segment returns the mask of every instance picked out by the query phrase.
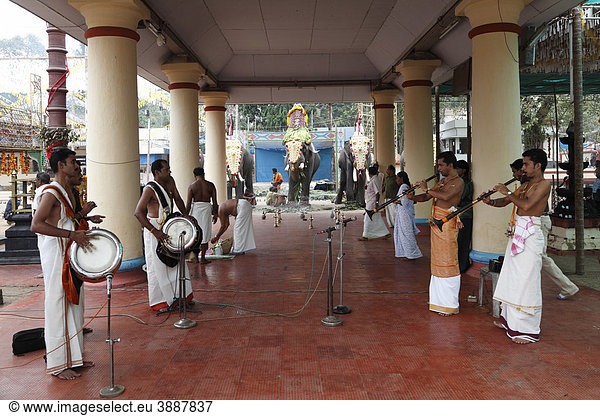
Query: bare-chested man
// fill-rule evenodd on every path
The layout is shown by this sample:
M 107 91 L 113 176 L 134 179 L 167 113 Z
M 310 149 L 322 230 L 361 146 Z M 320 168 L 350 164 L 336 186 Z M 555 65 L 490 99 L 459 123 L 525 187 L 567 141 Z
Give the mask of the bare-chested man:
M 90 247 L 89 231 L 76 228 L 78 223 L 75 212 L 76 202 L 72 187 L 81 182 L 81 169 L 75 158 L 75 152 L 65 148 L 58 148 L 50 155 L 50 166 L 55 174 L 55 181 L 44 188 L 31 225 L 31 231 L 39 234 L 38 241 L 44 280 L 45 300 L 45 341 L 47 353 L 47 373 L 54 375 L 61 379 L 71 380 L 81 375 L 75 369 L 94 366 L 93 362 L 83 360 L 84 291 L 80 281 L 72 280 L 72 276 L 66 276 L 66 286 L 63 288 L 63 269 L 65 258 L 65 252 L 69 244 L 74 241 L 83 248 Z M 87 205 L 92 208 L 96 205 L 90 201 Z M 66 266 L 65 273 L 71 269 Z
M 513 193 L 503 184 L 495 185 L 494 190 L 504 195 L 503 202 L 512 203 L 517 206 L 513 235 L 507 245 L 504 260 L 493 298 L 501 302 L 501 312 L 500 321 L 493 324 L 505 330 L 514 343 L 523 344 L 539 341 L 542 306 L 541 281 L 542 258 L 545 242 L 540 219 L 545 210 L 550 192 L 550 184 L 544 179 L 543 174 L 547 164 L 546 153 L 540 149 L 530 149 L 523 153 L 523 173 L 529 178 Z M 491 206 L 503 206 L 488 197 L 482 201 Z
M 459 271 L 457 238 L 460 225 L 457 216 L 443 225 L 443 232 L 436 226 L 431 226 L 431 277 L 429 291 L 429 310 L 436 312 L 442 316 L 456 315 L 459 311 L 460 269 Z M 437 157 L 436 171 L 444 177 L 432 189 L 428 189 L 426 181 L 421 181 L 418 186 L 426 193 L 412 197 L 413 201 L 422 202 L 427 201 L 433 198 L 433 218 L 442 219 L 453 211 L 460 201 L 464 185 L 463 181 L 455 170 L 456 158 L 452 152 L 441 152 Z
M 221 225 L 220 229 L 215 236 L 210 240 L 213 245 L 218 241 L 220 236 L 229 228 L 229 216 L 233 216 L 236 218 L 234 227 L 233 244 L 232 252 L 242 254 L 248 251 L 256 249 L 252 219 L 252 205 L 247 201 L 243 199 L 231 199 L 224 202 L 219 206 L 218 215 Z
M 200 264 L 206 264 L 210 263 L 205 256 L 212 233 L 212 224 L 217 222 L 218 209 L 216 189 L 213 183 L 205 179 L 204 168 L 196 167 L 193 172 L 196 179 L 189 187 L 188 191 L 186 207 L 186 211 L 195 218 L 202 231 L 202 238 L 200 246 L 201 257 Z M 190 253 L 193 255 L 192 262 L 198 263 L 197 251 Z
M 178 296 L 180 284 L 177 280 L 177 267 L 169 267 L 160 260 L 156 253 L 157 245 L 170 237 L 161 230 L 168 215 L 173 212 L 173 201 L 184 216 L 188 217 L 183 200 L 181 198 L 171 174 L 171 170 L 167 161 L 160 159 L 152 163 L 151 168 L 154 178 L 144 189 L 136 207 L 134 214 L 144 229 L 144 243 L 148 284 L 149 305 L 154 310 L 163 310 L 170 307 Z M 186 279 L 185 291 L 187 302 L 191 301 L 193 297 L 190 280 Z M 189 276 L 186 264 L 185 275 Z

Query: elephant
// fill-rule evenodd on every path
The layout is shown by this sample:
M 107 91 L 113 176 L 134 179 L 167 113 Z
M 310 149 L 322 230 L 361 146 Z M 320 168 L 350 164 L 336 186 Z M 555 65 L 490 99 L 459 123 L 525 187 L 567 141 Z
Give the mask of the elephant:
M 241 143 L 237 140 L 226 140 L 227 184 L 227 198 L 231 200 L 234 188 L 235 190 L 235 199 L 242 199 L 245 192 L 253 193 L 253 180 L 254 164 L 252 156 L 248 150 L 242 147 Z
M 284 143 L 286 147 L 285 166 L 285 171 L 288 171 L 289 181 L 288 202 L 298 202 L 303 205 L 309 205 L 309 198 L 310 184 L 315 173 L 318 169 L 320 165 L 320 156 L 312 143 L 308 143 L 298 140 L 290 140 Z
M 369 150 L 369 138 L 362 136 L 357 136 L 344 143 L 344 146 L 339 154 L 338 163 L 340 170 L 340 184 L 335 203 L 341 205 L 344 191 L 346 194 L 346 203 L 354 202 L 363 207 L 365 206 L 365 186 L 367 178 L 367 167 L 371 165 L 373 159 L 372 154 Z

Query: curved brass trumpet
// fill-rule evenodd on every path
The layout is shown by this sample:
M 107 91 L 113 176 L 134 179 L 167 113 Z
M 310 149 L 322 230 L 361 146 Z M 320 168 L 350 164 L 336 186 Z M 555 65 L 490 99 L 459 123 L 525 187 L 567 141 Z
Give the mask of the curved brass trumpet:
M 466 211 L 487 197 L 491 195 L 496 192 L 494 189 L 483 194 L 474 201 L 458 210 L 455 211 L 450 214 L 439 220 L 431 218 L 426 221 L 431 225 L 436 225 L 442 231 L 443 224 L 447 222 L 456 216 Z M 516 178 L 513 178 L 503 184 L 506 186 L 517 180 Z
M 395 202 L 416 189 L 420 185 L 415 185 L 405 191 L 401 194 L 394 197 L 385 202 L 378 208 L 371 210 L 365 210 L 370 219 L 372 219 L 372 215 L 377 212 L 381 211 L 391 204 Z M 433 179 L 438 175 L 436 174 L 435 174 L 424 180 L 427 182 Z

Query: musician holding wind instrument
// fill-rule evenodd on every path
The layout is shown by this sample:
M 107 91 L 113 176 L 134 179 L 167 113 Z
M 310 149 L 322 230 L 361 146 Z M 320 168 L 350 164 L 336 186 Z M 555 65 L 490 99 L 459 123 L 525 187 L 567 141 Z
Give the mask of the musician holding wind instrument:
M 431 277 L 429 291 L 429 310 L 436 312 L 442 316 L 447 316 L 459 313 L 459 303 L 458 298 L 460 286 L 460 274 L 458 262 L 458 249 L 457 240 L 459 223 L 457 216 L 443 224 L 443 233 L 441 227 L 431 226 Z M 424 202 L 433 199 L 432 208 L 432 215 L 433 219 L 439 219 L 456 210 L 456 206 L 460 200 L 464 185 L 455 168 L 456 158 L 452 152 L 447 151 L 440 153 L 437 157 L 436 169 L 444 178 L 438 182 L 432 189 L 428 188 L 426 180 L 420 182 L 418 187 L 426 193 L 413 196 L 413 201 Z
M 501 207 L 513 202 L 517 209 L 514 219 L 514 230 L 510 230 L 511 236 L 506 248 L 504 260 L 494 295 L 494 299 L 501 302 L 501 312 L 500 321 L 494 321 L 494 325 L 505 330 L 508 337 L 518 344 L 523 344 L 539 341 L 542 309 L 541 279 L 542 257 L 545 242 L 540 218 L 545 209 L 550 192 L 550 184 L 542 177 L 547 164 L 546 153 L 540 149 L 531 149 L 523 152 L 523 174 L 528 177 L 514 193 L 504 184 L 495 185 L 494 190 L 503 194 L 504 198 L 491 200 L 487 195 L 482 201 L 487 205 Z

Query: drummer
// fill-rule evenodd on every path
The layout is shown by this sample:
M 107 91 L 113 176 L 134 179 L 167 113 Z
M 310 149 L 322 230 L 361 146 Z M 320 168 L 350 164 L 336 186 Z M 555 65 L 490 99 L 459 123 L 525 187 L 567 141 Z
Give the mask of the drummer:
M 149 303 L 151 308 L 158 311 L 167 310 L 179 296 L 178 292 L 179 284 L 177 280 L 177 267 L 169 267 L 159 259 L 156 250 L 159 243 L 170 238 L 161 229 L 169 214 L 173 212 L 173 201 L 181 213 L 186 213 L 185 205 L 176 187 L 168 162 L 162 159 L 158 159 L 152 163 L 151 168 L 154 180 L 149 182 L 144 189 L 136 207 L 134 214 L 144 229 L 144 244 L 147 272 Z M 192 302 L 193 295 L 190 280 L 186 278 L 185 287 L 186 301 Z M 185 275 L 189 276 L 187 264 L 183 264 Z
M 205 173 L 203 168 L 198 167 L 193 170 L 196 181 L 189 186 L 186 207 L 186 211 L 197 220 L 197 222 L 202 231 L 202 237 L 200 247 L 201 256 L 200 260 L 200 264 L 206 264 L 210 263 L 205 256 L 208 247 L 208 243 L 212 234 L 212 226 L 217 220 L 218 207 L 216 189 L 213 183 L 205 179 Z M 196 250 L 190 254 L 194 257 L 190 260 L 194 263 L 198 263 L 197 250 Z M 212 223 L 211 222 L 211 214 L 212 216 Z
M 83 282 L 71 279 L 69 267 L 64 267 L 66 246 L 69 241 L 74 241 L 84 249 L 90 246 L 88 231 L 75 229 L 75 197 L 72 190 L 81 180 L 81 169 L 75 158 L 75 152 L 67 148 L 58 148 L 50 155 L 50 165 L 55 175 L 55 181 L 44 188 L 35 214 L 32 220 L 31 231 L 40 234 L 39 245 L 41 264 L 44 280 L 45 302 L 45 341 L 47 352 L 47 373 L 54 375 L 61 379 L 71 380 L 80 376 L 77 370 L 95 365 L 90 361 L 83 361 L 83 340 L 84 302 L 83 286 L 77 287 Z M 66 272 L 63 286 L 63 268 Z

